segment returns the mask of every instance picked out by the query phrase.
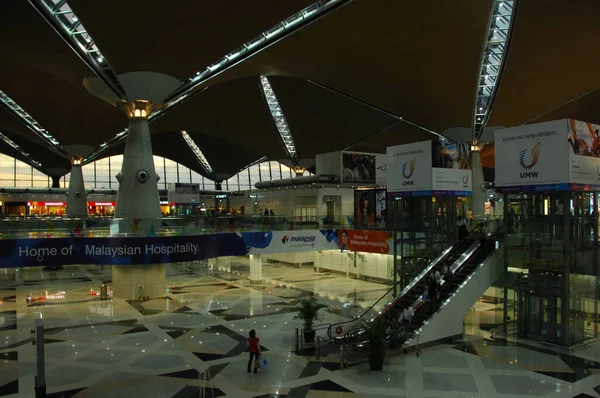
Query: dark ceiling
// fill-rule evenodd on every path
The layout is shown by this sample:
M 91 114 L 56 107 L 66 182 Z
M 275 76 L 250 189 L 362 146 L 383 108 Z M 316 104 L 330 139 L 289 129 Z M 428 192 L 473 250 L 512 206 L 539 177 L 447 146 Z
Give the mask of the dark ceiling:
M 207 175 L 179 133 L 185 129 L 204 153 L 217 175 L 229 176 L 264 156 L 279 161 L 287 157 L 261 91 L 259 75 L 268 75 L 292 132 L 300 158 L 313 158 L 316 154 L 344 149 L 383 152 L 387 146 L 432 139 L 432 134 L 407 122 L 395 123 L 397 115 L 433 131 L 471 126 L 481 53 L 492 0 L 399 1 L 395 0 L 353 0 L 257 53 L 250 58 L 217 76 L 205 89 L 151 123 L 154 153 L 175 160 L 200 173 Z M 164 1 L 152 0 L 142 2 L 67 0 L 117 73 L 145 70 L 168 74 L 184 81 L 280 21 L 312 4 L 316 0 L 272 0 L 203 2 L 188 0 L 167 6 Z M 600 35 L 600 1 L 593 0 L 523 0 L 516 2 L 514 28 L 504 72 L 488 125 L 512 126 L 525 123 L 569 117 L 600 123 L 600 85 L 598 39 Z M 0 19 L 0 89 L 10 95 L 64 146 L 82 144 L 95 148 L 128 126 L 124 113 L 87 93 L 80 81 L 94 74 L 26 0 L 6 0 Z M 16 119 L 0 109 L 0 130 L 41 163 L 46 173 L 69 166 L 66 159 L 50 151 L 46 144 Z M 101 156 L 122 153 L 124 143 L 106 150 Z M 4 143 L 0 150 L 15 157 L 13 150 Z M 484 163 L 493 167 L 493 156 L 485 155 Z

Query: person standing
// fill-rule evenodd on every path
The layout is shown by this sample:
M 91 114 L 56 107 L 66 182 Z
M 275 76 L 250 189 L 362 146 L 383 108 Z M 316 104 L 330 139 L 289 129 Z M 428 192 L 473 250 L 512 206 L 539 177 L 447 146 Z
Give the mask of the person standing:
M 261 353 L 260 349 L 259 338 L 256 337 L 256 333 L 254 329 L 249 331 L 249 336 L 247 340 L 247 345 L 249 353 L 249 358 L 247 366 L 247 373 L 250 373 L 253 361 L 254 361 L 254 373 L 257 373 L 258 369 L 258 360 L 260 359 Z

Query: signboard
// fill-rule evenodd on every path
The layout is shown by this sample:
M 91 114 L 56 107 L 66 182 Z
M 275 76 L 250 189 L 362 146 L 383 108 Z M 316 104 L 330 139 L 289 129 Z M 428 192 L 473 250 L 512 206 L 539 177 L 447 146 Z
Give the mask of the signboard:
M 593 124 L 569 119 L 567 125 L 567 136 L 569 159 L 569 181 L 571 190 L 596 190 L 600 189 L 600 125 Z
M 429 141 L 396 146 L 387 148 L 388 168 L 388 192 L 409 192 L 415 195 L 421 194 L 426 195 L 431 195 L 432 187 L 431 145 Z
M 466 144 L 436 141 L 427 141 L 416 143 L 389 147 L 387 151 L 389 171 L 388 176 L 388 192 L 395 196 L 424 196 L 443 195 L 470 196 L 472 191 L 470 146 Z
M 354 190 L 354 224 L 355 228 L 382 229 L 386 229 L 386 212 L 387 202 L 385 189 L 363 189 L 363 190 Z
M 225 233 L 205 235 L 138 237 L 101 238 L 84 238 L 6 239 L 0 240 L 0 268 L 32 266 L 53 266 L 73 264 L 104 264 L 108 265 L 153 264 L 200 260 L 222 256 L 239 256 L 254 254 L 284 253 L 339 249 L 343 245 L 349 250 L 379 253 L 388 253 L 390 244 L 391 233 L 382 231 L 333 230 L 326 230 Z
M 372 154 L 352 152 L 342 152 L 342 164 L 341 183 L 353 183 L 376 184 L 376 154 Z
M 431 141 L 432 149 L 432 185 L 433 195 L 442 194 L 440 195 L 448 194 L 458 196 L 470 196 L 472 191 L 471 153 L 469 144 L 463 143 Z
M 388 162 L 386 154 L 376 154 L 376 185 L 387 186 L 387 164 Z
M 599 126 L 567 119 L 559 120 L 499 130 L 495 131 L 496 189 L 505 192 L 521 192 L 600 189 L 600 142 L 598 138 Z
M 393 241 L 392 233 L 385 231 L 361 230 L 339 230 L 338 247 L 341 250 L 346 250 L 367 252 L 384 254 L 388 254 Z

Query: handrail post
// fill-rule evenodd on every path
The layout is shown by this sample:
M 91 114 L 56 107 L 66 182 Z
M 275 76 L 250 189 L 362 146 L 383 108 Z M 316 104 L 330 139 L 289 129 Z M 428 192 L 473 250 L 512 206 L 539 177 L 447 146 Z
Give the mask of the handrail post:
M 295 328 L 295 351 L 298 352 L 299 350 L 299 329 L 297 328 Z
M 299 339 L 300 349 L 303 349 L 304 331 L 303 329 L 300 329 L 299 334 Z
M 316 354 L 315 359 L 319 360 L 320 358 L 320 341 L 321 337 L 319 336 L 317 336 L 316 339 Z
M 340 348 L 340 371 L 343 371 L 344 369 L 344 362 L 345 348 L 345 344 L 342 344 Z
M 44 324 L 42 319 L 35 319 L 35 333 L 36 355 L 37 373 L 35 379 L 35 397 L 37 398 L 46 397 L 46 390 L 45 367 L 45 359 Z

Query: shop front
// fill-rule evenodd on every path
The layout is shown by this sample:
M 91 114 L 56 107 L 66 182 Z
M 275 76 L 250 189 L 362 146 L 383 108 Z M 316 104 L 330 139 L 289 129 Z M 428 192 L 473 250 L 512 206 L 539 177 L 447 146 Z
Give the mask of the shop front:
M 115 206 L 116 208 L 116 202 L 87 202 L 88 208 L 88 214 L 92 216 L 114 216 Z
M 161 211 L 163 216 L 167 216 L 172 214 L 173 212 L 174 214 L 174 207 L 175 203 L 171 203 L 167 200 L 162 200 L 161 198 L 160 203 Z
M 65 214 L 66 206 L 66 202 L 50 202 L 32 201 L 27 203 L 28 213 L 29 215 L 46 216 L 62 216 Z

